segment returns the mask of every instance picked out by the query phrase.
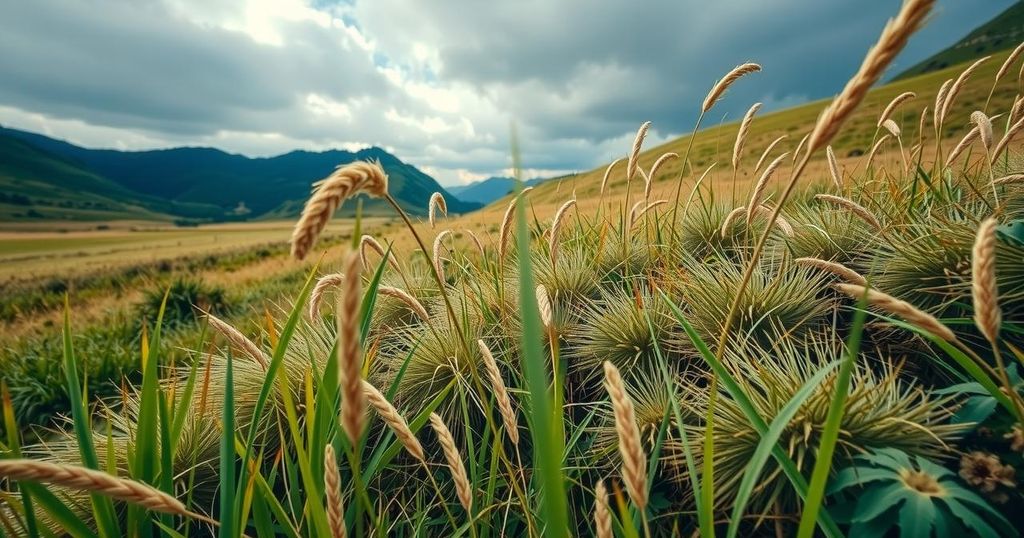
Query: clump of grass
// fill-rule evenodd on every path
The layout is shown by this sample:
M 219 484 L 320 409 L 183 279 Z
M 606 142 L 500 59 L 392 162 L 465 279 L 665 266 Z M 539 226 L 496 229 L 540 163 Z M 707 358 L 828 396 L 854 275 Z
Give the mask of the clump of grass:
M 843 462 L 869 448 L 892 447 L 914 454 L 942 458 L 966 428 L 946 423 L 953 410 L 951 397 L 933 395 L 900 376 L 898 368 L 886 357 L 871 364 L 860 364 L 855 368 L 847 403 L 839 426 L 843 434 L 837 458 Z M 815 337 L 799 344 L 788 338 L 779 338 L 775 346 L 737 345 L 726 351 L 725 359 L 758 413 L 770 421 L 822 364 L 838 359 L 841 347 L 827 337 Z M 731 396 L 723 390 L 714 411 L 714 451 L 716 506 L 725 511 L 735 497 L 745 466 L 752 456 L 760 438 Z M 824 426 L 836 379 L 832 375 L 826 382 L 818 385 L 783 432 L 780 445 L 800 468 L 809 471 L 814 465 L 814 450 Z M 795 492 L 770 461 L 749 505 L 751 513 L 764 513 L 776 505 L 784 512 L 797 510 Z M 697 416 L 703 416 L 708 397 L 707 387 L 684 383 L 680 388 L 681 404 Z M 695 438 L 704 433 L 704 424 L 691 425 Z M 681 477 L 687 476 L 681 461 L 674 459 Z M 691 447 L 701 459 L 702 447 L 697 444 Z
M 821 274 L 808 268 L 786 264 L 775 266 L 768 262 L 762 262 L 752 274 L 747 287 L 737 299 L 737 292 L 742 276 L 741 269 L 728 259 L 719 258 L 701 262 L 691 261 L 685 265 L 689 275 L 682 285 L 681 297 L 685 311 L 689 314 L 693 325 L 704 338 L 712 339 L 725 330 L 730 336 L 729 340 L 736 343 L 753 342 L 768 345 L 780 337 L 800 341 L 823 328 L 830 308 L 828 301 L 819 297 L 825 281 Z M 738 314 L 727 329 L 724 325 L 730 306 L 734 300 L 738 301 Z
M 604 293 L 601 298 L 587 305 L 578 328 L 570 337 L 568 355 L 573 366 L 584 378 L 597 376 L 602 364 L 607 361 L 629 378 L 655 371 L 659 354 L 665 355 L 672 361 L 684 360 L 682 354 L 684 347 L 678 325 L 665 302 L 647 292 L 638 292 L 634 295 L 624 291 L 618 290 Z
M 198 322 L 202 311 L 222 315 L 231 313 L 231 305 L 225 290 L 218 286 L 210 285 L 198 279 L 183 277 L 173 279 L 170 285 L 162 284 L 152 287 L 146 291 L 143 298 L 136 307 L 138 315 L 141 319 L 151 322 L 157 318 L 162 305 L 164 305 L 163 323 L 171 328 Z M 164 306 L 165 293 L 168 298 Z

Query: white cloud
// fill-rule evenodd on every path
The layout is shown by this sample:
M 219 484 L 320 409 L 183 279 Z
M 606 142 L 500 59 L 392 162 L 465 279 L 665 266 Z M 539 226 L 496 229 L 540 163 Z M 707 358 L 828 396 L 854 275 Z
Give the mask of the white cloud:
M 177 145 L 210 145 L 251 155 L 269 155 L 300 149 L 384 147 L 450 185 L 508 173 L 510 124 L 517 123 L 527 177 L 585 170 L 625 153 L 640 122 L 654 120 L 649 146 L 690 129 L 698 104 L 713 81 L 736 63 L 750 59 L 763 62 L 766 70 L 734 87 L 714 112 L 735 118 L 756 99 L 775 109 L 836 93 L 900 1 L 894 0 L 842 3 L 807 0 L 701 2 L 697 0 L 662 0 L 641 4 L 608 0 L 435 1 L 361 0 L 333 3 L 309 0 L 42 0 L 0 4 L 0 123 L 36 131 L 87 146 L 144 149 Z M 1011 0 L 991 0 L 982 7 L 952 0 L 941 0 L 938 14 L 897 62 L 905 67 L 951 41 L 1009 5 Z

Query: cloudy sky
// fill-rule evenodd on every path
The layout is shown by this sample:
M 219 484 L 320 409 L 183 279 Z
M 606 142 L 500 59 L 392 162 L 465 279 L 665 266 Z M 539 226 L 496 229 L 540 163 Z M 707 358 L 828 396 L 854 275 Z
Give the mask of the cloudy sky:
M 274 155 L 296 149 L 384 147 L 450 185 L 504 173 L 509 163 L 509 125 L 517 122 L 525 166 L 531 175 L 589 169 L 625 152 L 639 123 L 654 121 L 650 139 L 658 142 L 689 131 L 703 96 L 720 75 L 743 60 L 760 61 L 765 71 L 742 80 L 714 110 L 711 121 L 737 117 L 754 101 L 763 101 L 767 110 L 834 95 L 857 66 L 886 20 L 898 10 L 900 0 L 663 0 L 651 1 L 601 0 L 429 1 L 363 0 L 1 0 L 0 13 L 0 124 L 40 132 L 90 147 L 141 149 L 200 144 L 252 156 Z M 939 0 L 936 14 L 895 62 L 894 73 L 946 46 L 1011 4 L 1013 0 Z

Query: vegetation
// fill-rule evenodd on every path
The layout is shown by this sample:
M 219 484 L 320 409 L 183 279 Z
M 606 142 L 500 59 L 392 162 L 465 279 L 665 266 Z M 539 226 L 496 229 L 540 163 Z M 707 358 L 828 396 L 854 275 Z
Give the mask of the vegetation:
M 336 166 L 359 160 L 379 160 L 393 179 L 393 193 L 407 211 L 420 215 L 430 193 L 443 190 L 432 177 L 379 148 L 368 148 L 357 152 L 333 151 L 319 153 L 298 151 L 270 158 L 254 159 L 209 148 L 179 148 L 164 150 L 129 152 L 87 149 L 41 135 L 0 127 L 0 187 L 11 198 L 0 198 L 0 222 L 25 218 L 94 221 L 122 219 L 192 222 L 214 222 L 293 217 L 301 207 L 301 200 L 309 191 L 310 178 L 322 177 Z M 453 213 L 461 213 L 477 209 L 480 205 L 451 199 Z M 388 209 L 374 200 L 367 200 L 364 214 L 384 214 Z
M 623 168 L 614 169 L 592 212 L 564 198 L 551 213 L 530 200 L 554 192 L 546 184 L 527 194 L 521 182 L 489 239 L 462 232 L 466 220 L 436 219 L 441 202 L 431 196 L 429 224 L 414 225 L 392 196 L 385 168 L 365 161 L 341 167 L 319 185 L 294 228 L 292 255 L 309 257 L 334 210 L 360 195 L 385 201 L 408 226 L 386 247 L 355 232 L 337 247 L 340 265 L 280 274 L 284 306 L 243 319 L 253 305 L 232 296 L 240 291 L 191 280 L 163 281 L 138 303 L 140 330 L 116 337 L 135 340 L 126 364 L 136 365 L 122 389 L 97 400 L 89 350 L 75 336 L 74 311 L 65 307 L 59 360 L 49 378 L 62 381 L 70 421 L 35 439 L 18 422 L 16 381 L 1 389 L 4 421 L 0 523 L 12 535 L 320 536 L 407 535 L 500 536 L 839 535 L 1014 535 L 1024 501 L 1015 471 L 1024 461 L 1024 390 L 1016 363 L 1024 363 L 1024 260 L 1022 156 L 1009 143 L 1024 127 L 1024 110 L 972 108 L 970 150 L 950 161 L 940 111 L 921 135 L 905 136 L 909 122 L 877 123 L 908 150 L 864 154 L 855 173 L 839 168 L 832 145 L 889 61 L 929 12 L 931 1 L 908 0 L 851 82 L 811 127 L 788 176 L 770 164 L 749 184 L 704 184 L 687 171 L 694 156 L 681 151 L 682 173 L 663 182 L 683 195 L 665 203 L 652 196 L 656 175 L 641 166 L 644 123 Z M 744 63 L 714 85 L 701 110 L 710 111 L 724 91 L 761 67 Z M 191 305 L 242 316 L 204 324 Z M 748 173 L 741 128 L 731 174 Z M 961 91 L 947 89 L 937 109 L 959 112 Z M 821 157 L 825 182 L 806 177 L 810 161 Z

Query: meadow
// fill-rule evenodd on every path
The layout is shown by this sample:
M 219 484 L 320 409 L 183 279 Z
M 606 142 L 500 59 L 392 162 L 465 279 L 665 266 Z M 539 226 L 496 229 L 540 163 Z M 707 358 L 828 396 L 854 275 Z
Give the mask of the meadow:
M 1018 138 L 1024 127 L 1020 47 L 980 61 L 869 90 L 933 6 L 929 0 L 907 0 L 837 98 L 761 117 L 753 108 L 740 122 L 717 125 L 644 152 L 645 122 L 621 160 L 593 171 L 523 189 L 479 212 L 448 218 L 444 197 L 431 197 L 427 222 L 414 222 L 395 204 L 392 218 L 331 220 L 338 207 L 368 196 L 391 202 L 386 172 L 372 161 L 342 166 L 315 189 L 296 222 L 249 223 L 193 231 L 172 228 L 12 232 L 1 242 L 3 348 L 0 530 L 13 536 L 572 536 L 1017 536 L 1024 502 L 1016 474 L 1024 460 L 1024 157 Z M 732 84 L 756 84 L 757 63 L 746 63 L 725 74 L 697 107 L 710 122 L 717 103 Z

